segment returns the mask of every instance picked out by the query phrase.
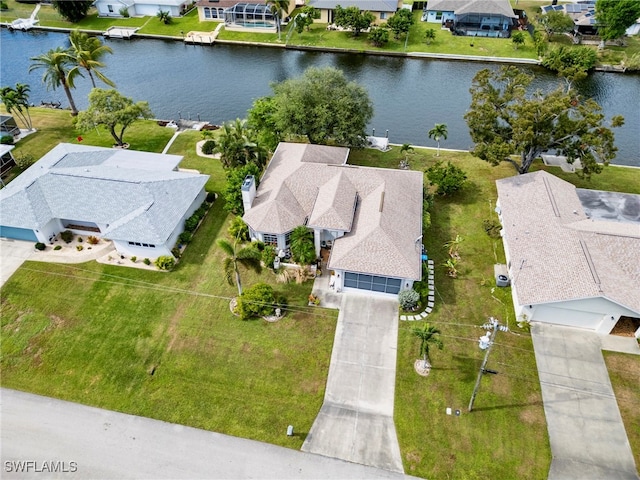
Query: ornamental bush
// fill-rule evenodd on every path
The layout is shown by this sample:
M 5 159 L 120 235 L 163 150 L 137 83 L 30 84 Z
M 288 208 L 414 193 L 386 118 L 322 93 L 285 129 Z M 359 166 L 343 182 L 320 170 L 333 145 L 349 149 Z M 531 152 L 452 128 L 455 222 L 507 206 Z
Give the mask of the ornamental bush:
M 37 242 L 35 245 L 35 249 L 41 251 L 45 250 L 46 247 L 44 243 L 40 242 Z
M 411 310 L 415 308 L 418 304 L 420 297 L 419 293 L 412 289 L 407 290 L 403 290 L 399 293 L 398 298 L 400 305 L 403 310 Z
M 66 243 L 71 243 L 73 239 L 73 232 L 70 231 L 70 230 L 66 230 L 60 233 L 60 235 L 61 239 Z
M 61 250 L 62 248 L 62 246 L 61 245 L 57 245 L 52 249 L 56 251 L 58 250 Z
M 172 256 L 161 256 L 156 259 L 155 264 L 158 269 L 163 270 L 171 270 L 175 265 L 175 258 Z
M 267 268 L 273 268 L 274 263 L 276 256 L 276 250 L 274 246 L 270 245 L 265 245 L 261 253 L 261 259 Z
M 0 137 L 0 144 L 7 145 L 13 145 L 14 141 L 14 140 L 13 136 L 8 135 L 4 135 Z
M 253 317 L 272 315 L 274 312 L 274 305 L 276 301 L 275 295 L 272 286 L 262 283 L 258 283 L 246 289 L 237 300 L 238 312 L 243 320 L 247 320 Z
M 193 236 L 191 232 L 185 231 L 180 234 L 178 238 L 178 242 L 182 244 L 187 244 L 191 242 Z
M 87 238 L 87 242 L 91 245 L 95 245 L 99 243 L 99 238 L 95 236 L 90 236 Z
M 436 194 L 445 196 L 453 194 L 462 189 L 466 181 L 467 177 L 466 173 L 460 168 L 449 162 L 445 165 L 440 160 L 436 164 L 426 170 L 428 181 L 437 187 Z
M 202 153 L 206 155 L 210 155 L 213 154 L 216 146 L 216 142 L 213 140 L 206 140 L 202 146 Z

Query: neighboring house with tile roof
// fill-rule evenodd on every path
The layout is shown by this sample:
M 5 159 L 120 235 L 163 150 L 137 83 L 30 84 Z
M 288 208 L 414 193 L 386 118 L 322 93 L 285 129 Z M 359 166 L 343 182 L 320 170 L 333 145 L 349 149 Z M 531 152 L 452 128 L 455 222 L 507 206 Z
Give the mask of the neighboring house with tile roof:
M 503 226 L 503 240 L 508 266 L 517 318 L 584 328 L 608 334 L 621 316 L 640 319 L 640 195 L 577 189 L 571 184 L 544 171 L 539 171 L 496 181 L 499 196 L 497 211 Z
M 422 20 L 431 23 L 440 23 L 442 27 L 449 28 L 458 34 L 473 36 L 496 37 L 509 37 L 511 28 L 516 24 L 517 17 L 508 0 L 428 0 L 423 12 Z
M 59 144 L 0 191 L 0 237 L 47 243 L 63 230 L 70 230 L 77 234 L 91 235 L 112 240 L 117 250 L 122 254 L 148 258 L 170 255 L 179 235 L 184 229 L 184 222 L 206 199 L 205 185 L 209 176 L 177 171 L 181 156 L 69 144 Z
M 343 8 L 348 8 L 356 5 L 361 11 L 370 11 L 376 18 L 374 22 L 376 24 L 389 19 L 398 9 L 402 8 L 402 0 L 309 0 L 308 5 L 318 9 L 320 13 L 319 23 L 334 23 L 335 15 L 335 8 L 339 5 Z
M 305 144 L 280 143 L 257 188 L 253 177 L 248 177 L 242 187 L 245 213 L 243 218 L 250 228 L 251 237 L 285 250 L 289 247 L 289 233 L 302 224 L 313 230 L 317 256 L 323 246 L 331 247 L 327 268 L 334 271 L 337 289 L 360 289 L 392 294 L 408 288 L 421 279 L 423 177 L 422 172 L 354 166 L 347 164 L 349 148 Z

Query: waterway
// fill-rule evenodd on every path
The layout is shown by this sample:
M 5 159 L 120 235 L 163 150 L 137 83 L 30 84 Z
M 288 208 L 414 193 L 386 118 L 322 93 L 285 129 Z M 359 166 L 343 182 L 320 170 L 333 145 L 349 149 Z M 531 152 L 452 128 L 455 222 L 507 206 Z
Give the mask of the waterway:
M 135 100 L 148 100 L 155 117 L 162 119 L 197 118 L 217 124 L 237 118 L 244 118 L 254 99 L 271 93 L 270 84 L 300 75 L 309 66 L 332 66 L 343 70 L 346 76 L 366 87 L 374 104 L 374 116 L 369 127 L 379 136 L 385 135 L 387 130 L 391 142 L 435 146 L 426 133 L 436 123 L 448 124 L 449 137 L 441 143 L 444 148 L 469 149 L 472 144 L 463 116 L 470 103 L 469 88 L 473 77 L 480 68 L 499 68 L 494 64 L 300 51 L 246 46 L 195 46 L 173 41 L 135 39 L 131 40 L 106 40 L 115 53 L 106 56 L 104 73 L 116 83 L 119 91 Z M 614 163 L 640 166 L 640 75 L 634 75 L 596 72 L 578 86 L 580 94 L 597 99 L 607 117 L 622 114 L 627 122 L 623 127 L 615 130 L 618 155 Z M 58 46 L 68 46 L 67 34 L 50 32 L 12 32 L 0 28 L 0 82 L 2 86 L 25 82 L 31 86 L 31 99 L 33 103 L 60 101 L 65 107 L 67 103 L 63 90 L 48 91 L 41 81 L 42 71 L 28 72 L 31 58 Z M 547 91 L 559 85 L 559 79 L 538 66 L 519 66 L 524 70 L 536 75 L 535 88 Z M 73 93 L 78 108 L 85 108 L 91 85 L 89 78 L 78 78 Z

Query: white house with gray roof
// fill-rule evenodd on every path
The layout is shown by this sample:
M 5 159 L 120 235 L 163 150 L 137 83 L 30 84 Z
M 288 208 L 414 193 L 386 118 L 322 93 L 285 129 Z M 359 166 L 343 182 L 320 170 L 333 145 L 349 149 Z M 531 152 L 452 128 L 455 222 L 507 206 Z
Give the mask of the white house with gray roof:
M 503 225 L 503 240 L 511 279 L 513 300 L 517 316 L 521 319 L 571 326 L 608 334 L 622 316 L 640 320 L 640 195 L 577 189 L 571 184 L 543 171 L 497 180 L 499 201 L 496 209 Z
M 343 8 L 348 8 L 354 6 L 358 7 L 362 11 L 368 11 L 376 17 L 374 23 L 380 23 L 380 21 L 385 21 L 393 15 L 396 11 L 402 7 L 402 0 L 309 0 L 308 5 L 312 6 L 320 11 L 319 23 L 334 23 L 335 8 L 339 5 Z
M 511 28 L 517 18 L 508 0 L 428 0 L 423 12 L 422 20 L 431 23 L 440 23 L 442 27 L 449 28 L 459 34 L 472 36 L 495 37 L 509 37 Z
M 357 289 L 392 294 L 413 287 L 413 282 L 421 280 L 423 176 L 421 172 L 354 166 L 347 164 L 349 148 L 305 144 L 280 143 L 256 190 L 254 178 L 248 177 L 242 187 L 245 212 L 243 218 L 250 228 L 251 237 L 284 250 L 288 248 L 290 232 L 302 224 L 313 230 L 317 256 L 323 247 L 331 248 L 327 267 L 334 272 L 335 288 L 339 290 Z
M 48 243 L 61 231 L 70 230 L 77 234 L 91 235 L 112 240 L 116 249 L 122 254 L 150 258 L 170 254 L 179 234 L 184 230 L 184 222 L 206 199 L 205 185 L 209 176 L 177 171 L 181 156 L 69 144 L 59 144 L 0 191 L 0 237 Z

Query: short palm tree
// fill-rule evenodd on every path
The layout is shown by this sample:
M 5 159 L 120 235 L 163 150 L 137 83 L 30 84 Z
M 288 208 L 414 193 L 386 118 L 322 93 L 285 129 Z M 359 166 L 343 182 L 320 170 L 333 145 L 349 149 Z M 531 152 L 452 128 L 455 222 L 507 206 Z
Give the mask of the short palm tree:
M 44 69 L 43 80 L 48 89 L 56 89 L 61 86 L 65 92 L 69 102 L 72 116 L 79 114 L 71 93 L 71 88 L 74 88 L 74 78 L 78 75 L 82 76 L 81 72 L 77 69 L 73 69 L 74 63 L 73 56 L 68 49 L 57 47 L 56 49 L 52 49 L 45 53 L 30 59 L 34 62 L 29 68 L 29 72 L 38 69 Z
M 401 154 L 404 154 L 404 164 L 408 166 L 408 153 L 413 152 L 414 148 L 409 144 L 407 143 L 403 143 L 400 149 Z
M 231 285 L 234 285 L 234 279 L 238 289 L 238 294 L 242 296 L 242 287 L 238 265 L 241 264 L 246 267 L 250 268 L 259 273 L 261 270 L 261 253 L 252 245 L 246 246 L 238 249 L 238 239 L 236 238 L 233 244 L 225 239 L 219 239 L 217 243 L 220 248 L 228 255 L 223 264 L 223 268 L 227 282 Z
M 216 145 L 214 151 L 220 154 L 220 158 L 225 168 L 234 168 L 252 163 L 255 163 L 258 167 L 262 168 L 266 162 L 267 154 L 266 150 L 254 140 L 255 134 L 247 125 L 246 120 L 236 119 L 235 122 L 228 122 L 224 124 Z
M 434 128 L 430 129 L 428 133 L 429 138 L 433 138 L 437 143 L 437 153 L 436 157 L 440 155 L 440 138 L 447 139 L 448 132 L 446 124 L 435 124 Z
M 305 265 L 311 264 L 316 258 L 314 239 L 314 235 L 312 231 L 305 226 L 298 226 L 291 232 L 290 239 L 290 247 L 293 260 L 298 263 Z
M 271 13 L 275 16 L 278 35 L 278 41 L 281 41 L 281 18 L 288 14 L 289 2 L 288 0 L 266 0 L 266 4 L 270 6 Z
M 423 368 L 427 369 L 431 367 L 429 356 L 429 351 L 431 343 L 441 350 L 443 347 L 443 342 L 437 337 L 441 332 L 436 327 L 432 326 L 428 323 L 425 323 L 423 327 L 415 326 L 412 331 L 413 335 L 417 337 L 421 340 L 420 349 L 420 354 L 423 358 Z
M 111 47 L 103 44 L 98 37 L 91 36 L 78 30 L 72 30 L 69 37 L 71 45 L 71 51 L 75 64 L 75 68 L 81 68 L 87 71 L 92 83 L 93 88 L 96 88 L 96 83 L 94 77 L 94 72 L 96 77 L 109 86 L 115 87 L 115 83 L 104 75 L 99 69 L 106 66 L 101 60 L 104 55 L 108 53 L 113 53 Z

